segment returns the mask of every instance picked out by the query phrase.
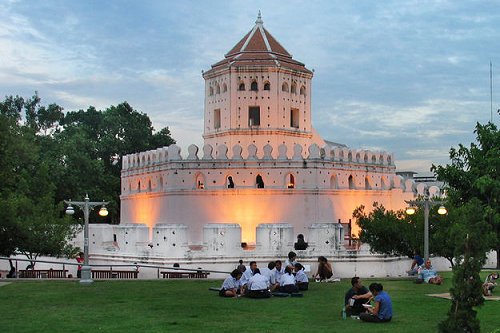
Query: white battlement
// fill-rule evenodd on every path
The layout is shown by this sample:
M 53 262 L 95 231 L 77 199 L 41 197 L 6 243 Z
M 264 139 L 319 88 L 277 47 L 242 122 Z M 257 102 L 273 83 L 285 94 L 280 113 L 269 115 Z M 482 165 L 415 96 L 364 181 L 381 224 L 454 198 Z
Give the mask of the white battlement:
M 304 154 L 302 145 L 295 144 L 293 151 L 289 155 L 287 146 L 283 144 L 278 147 L 277 153 L 273 152 L 273 148 L 270 144 L 264 145 L 260 151 L 254 144 L 249 145 L 245 151 L 239 144 L 232 147 L 230 156 L 228 156 L 229 150 L 227 146 L 223 145 L 218 145 L 215 150 L 211 145 L 207 144 L 203 146 L 203 153 L 201 160 L 218 160 L 223 161 L 227 160 L 248 161 L 262 160 L 271 161 L 283 161 L 290 160 L 294 161 L 311 160 L 317 160 L 354 163 L 359 164 L 389 166 L 393 166 L 394 157 L 392 153 L 383 152 L 374 152 L 367 150 L 360 150 L 326 146 L 321 148 L 316 144 L 310 145 L 307 150 L 307 154 Z M 199 149 L 195 144 L 188 147 L 188 156 L 182 157 L 180 147 L 176 145 L 170 146 L 123 156 L 122 163 L 122 170 L 126 170 L 147 167 L 174 161 L 196 161 L 200 160 L 198 155 Z

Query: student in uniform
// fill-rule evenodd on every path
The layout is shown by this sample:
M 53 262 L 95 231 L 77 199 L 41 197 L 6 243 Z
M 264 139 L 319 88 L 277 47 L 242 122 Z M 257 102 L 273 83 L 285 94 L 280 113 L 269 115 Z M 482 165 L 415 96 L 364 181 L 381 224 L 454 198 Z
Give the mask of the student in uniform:
M 295 274 L 296 284 L 299 291 L 303 291 L 308 290 L 309 281 L 307 276 L 304 270 L 304 266 L 299 263 L 295 263 Z
M 237 269 L 234 269 L 230 274 L 230 276 L 225 279 L 219 292 L 219 296 L 224 297 L 237 297 L 240 290 L 240 281 L 239 281 L 242 275 L 241 271 Z
M 297 254 L 294 252 L 292 251 L 288 253 L 288 257 L 285 262 L 285 267 L 290 267 L 292 271 L 294 270 L 294 266 L 297 261 L 296 262 Z
M 294 293 L 298 292 L 298 288 L 296 285 L 296 281 L 295 276 L 291 273 L 293 272 L 289 265 L 285 267 L 285 272 L 281 277 L 279 291 L 285 293 Z
M 275 261 L 270 261 L 272 262 L 269 262 L 267 267 L 261 268 L 259 269 L 261 274 L 262 275 L 269 279 L 270 285 L 270 289 L 272 292 L 276 288 L 276 284 L 275 271 L 272 270 L 275 268 Z M 279 284 L 278 282 L 278 286 L 279 288 Z
M 260 274 L 260 271 L 257 267 L 253 272 L 253 276 L 249 280 L 247 284 L 247 288 L 246 295 L 251 298 L 269 298 L 271 295 L 269 288 L 270 286 L 269 280 L 264 276 Z
M 246 288 L 246 285 L 251 277 L 253 276 L 255 268 L 256 270 L 257 268 L 257 264 L 255 261 L 251 261 L 249 265 L 250 269 L 246 269 L 243 273 L 241 279 L 241 284 L 242 288 Z
M 282 264 L 281 260 L 276 260 L 274 269 L 272 270 L 274 274 L 275 285 L 275 289 L 278 288 L 279 288 L 282 275 L 284 274 L 284 268 L 282 265 Z

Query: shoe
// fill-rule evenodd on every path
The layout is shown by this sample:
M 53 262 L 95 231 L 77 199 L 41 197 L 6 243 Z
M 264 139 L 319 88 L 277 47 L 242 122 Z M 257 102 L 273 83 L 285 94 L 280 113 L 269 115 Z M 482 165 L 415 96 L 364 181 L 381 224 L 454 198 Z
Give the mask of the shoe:
M 324 281 L 330 283 L 336 282 L 340 282 L 340 279 L 338 278 L 334 278 L 332 277 Z

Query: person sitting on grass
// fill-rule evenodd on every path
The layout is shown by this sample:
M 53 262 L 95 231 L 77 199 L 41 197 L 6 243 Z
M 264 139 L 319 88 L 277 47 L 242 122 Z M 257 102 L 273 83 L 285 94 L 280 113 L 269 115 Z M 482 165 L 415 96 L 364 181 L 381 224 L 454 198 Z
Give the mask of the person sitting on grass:
M 328 262 L 327 258 L 323 256 L 319 256 L 318 259 L 318 266 L 317 273 L 312 276 L 317 279 L 317 282 L 321 282 L 329 280 L 333 277 L 333 272 L 331 264 Z
M 249 280 L 253 275 L 254 274 L 254 270 L 257 269 L 257 265 L 256 261 L 251 261 L 249 264 L 250 269 L 246 269 L 242 274 L 241 280 L 240 282 L 243 289 L 246 289 L 246 286 Z
M 273 291 L 278 287 L 279 287 L 279 283 L 276 282 L 276 278 L 274 269 L 276 264 L 275 265 L 275 261 L 270 261 L 267 267 L 260 268 L 260 273 L 268 279 L 270 284 L 270 290 Z
M 260 274 L 260 270 L 256 267 L 253 272 L 253 276 L 248 280 L 247 286 L 246 295 L 251 298 L 269 298 L 271 295 L 269 288 L 270 286 L 269 279 L 266 277 Z
M 230 274 L 230 276 L 225 279 L 219 292 L 219 296 L 224 297 L 237 297 L 239 293 L 240 289 L 240 283 L 239 281 L 242 275 L 241 271 L 237 269 L 234 269 Z
M 424 262 L 423 258 L 419 255 L 417 251 L 416 250 L 414 251 L 413 260 L 410 268 L 411 269 L 407 271 L 407 274 L 410 276 L 414 276 L 418 274 L 418 270 L 419 268 Z
M 298 292 L 298 288 L 296 285 L 296 280 L 292 270 L 288 265 L 286 268 L 285 266 L 285 272 L 281 277 L 279 291 L 283 293 L 287 293 L 289 294 Z
M 362 304 L 368 303 L 368 301 L 372 298 L 372 294 L 366 287 L 362 285 L 362 280 L 358 277 L 352 277 L 351 282 L 352 288 L 347 291 L 345 295 L 345 303 L 346 314 L 350 316 L 356 316 L 366 311 Z
M 304 270 L 304 266 L 299 263 L 295 263 L 295 273 L 296 285 L 299 291 L 303 291 L 308 290 L 309 281 L 307 276 Z
M 430 259 L 426 259 L 424 266 L 419 269 L 418 280 L 429 284 L 434 284 L 439 285 L 441 284 L 443 279 L 440 275 L 438 275 L 437 271 L 433 269 L 431 263 Z
M 483 285 L 483 295 L 486 296 L 491 296 L 492 294 L 493 289 L 497 286 L 496 280 L 499 278 L 499 273 L 495 272 L 497 273 L 493 272 L 495 273 L 491 273 L 487 276 Z
M 368 312 L 362 313 L 359 316 L 362 321 L 369 322 L 389 322 L 392 318 L 393 314 L 392 309 L 392 302 L 390 297 L 383 289 L 382 284 L 378 283 L 372 283 L 369 287 L 370 292 L 374 295 L 375 306 L 367 308 Z
M 294 252 L 292 251 L 288 253 L 288 257 L 285 261 L 285 267 L 290 267 L 290 268 L 293 272 L 295 263 L 297 263 L 297 254 Z
M 10 268 L 9 272 L 6 277 L 9 278 L 16 278 L 16 269 L 13 264 L 12 261 L 12 259 L 9 259 Z

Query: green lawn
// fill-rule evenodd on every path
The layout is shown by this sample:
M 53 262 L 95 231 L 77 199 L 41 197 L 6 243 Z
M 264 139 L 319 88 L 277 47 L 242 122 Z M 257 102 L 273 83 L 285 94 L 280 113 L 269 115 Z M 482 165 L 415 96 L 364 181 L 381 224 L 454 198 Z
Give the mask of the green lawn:
M 89 286 L 82 286 L 76 281 L 18 281 L 0 288 L 0 332 L 196 332 L 371 332 L 436 332 L 438 323 L 444 318 L 450 306 L 450 301 L 429 297 L 424 294 L 447 292 L 451 278 L 449 272 L 443 286 L 415 285 L 409 280 L 379 280 L 393 299 L 394 315 L 393 322 L 382 324 L 372 324 L 353 319 L 342 320 L 340 315 L 344 292 L 348 289 L 349 281 L 345 280 L 339 283 L 311 283 L 309 291 L 305 292 L 303 298 L 239 299 L 221 299 L 216 292 L 207 290 L 212 286 L 220 286 L 220 281 L 202 280 L 108 281 L 97 281 Z M 490 332 L 500 327 L 500 301 L 489 301 L 478 309 L 482 332 Z M 364 280 L 365 285 L 376 280 Z

